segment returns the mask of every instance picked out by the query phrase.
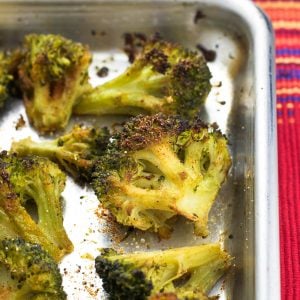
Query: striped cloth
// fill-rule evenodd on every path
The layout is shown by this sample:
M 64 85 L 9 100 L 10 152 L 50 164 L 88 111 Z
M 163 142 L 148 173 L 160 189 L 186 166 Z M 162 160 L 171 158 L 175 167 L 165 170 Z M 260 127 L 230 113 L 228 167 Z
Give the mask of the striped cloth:
M 283 300 L 300 300 L 300 1 L 274 1 L 259 0 L 255 2 L 268 14 L 272 21 L 276 36 L 276 50 L 277 108 L 279 167 L 280 234 L 281 274 L 281 294 Z

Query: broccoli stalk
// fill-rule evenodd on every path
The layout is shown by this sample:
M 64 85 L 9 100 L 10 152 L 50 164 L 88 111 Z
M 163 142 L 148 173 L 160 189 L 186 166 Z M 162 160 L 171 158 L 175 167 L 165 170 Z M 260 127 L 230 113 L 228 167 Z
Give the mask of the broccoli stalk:
M 58 35 L 40 35 L 32 34 L 26 36 L 21 50 L 23 58 L 18 67 L 18 77 L 26 109 L 29 119 L 32 124 L 39 132 L 44 133 L 52 132 L 64 128 L 67 124 L 72 112 L 73 107 L 81 93 L 89 87 L 88 80 L 88 68 L 91 61 L 91 55 L 87 47 L 64 38 Z
M 123 114 L 136 115 L 140 113 L 148 113 L 153 114 L 160 112 L 169 114 L 176 113 L 190 116 L 198 112 L 200 106 L 204 101 L 209 92 L 211 87 L 209 81 L 211 75 L 204 59 L 201 55 L 184 49 L 180 46 L 162 41 L 151 41 L 146 44 L 143 52 L 125 72 L 116 78 L 83 94 L 74 109 L 75 113 L 80 115 L 85 114 L 94 114 L 98 115 L 109 114 Z
M 2 230 L 0 237 L 7 237 L 11 238 L 19 236 L 30 242 L 41 244 L 58 262 L 66 253 L 72 252 L 73 246 L 66 233 L 63 226 L 62 205 L 60 197 L 65 185 L 65 176 L 56 165 L 44 158 L 33 157 L 20 159 L 12 155 L 8 155 L 2 151 L 0 158 L 0 167 L 1 171 L 0 182 L 0 226 Z M 26 210 L 25 205 L 28 200 L 33 200 L 37 206 L 38 214 L 38 219 L 37 224 Z
M 46 252 L 37 244 L 28 243 L 21 239 L 17 238 L 18 239 L 5 239 L 0 242 L 0 266 L 5 268 L 1 271 L 0 286 L 0 298 L 3 299 L 13 300 L 34 299 L 45 299 L 62 300 L 66 299 L 66 295 L 63 290 L 62 285 L 62 279 L 57 265 L 50 255 Z
M 196 234 L 204 236 L 208 234 L 207 228 L 208 216 L 211 207 L 226 176 L 231 163 L 231 159 L 228 151 L 226 138 L 216 129 L 203 123 L 197 118 L 191 124 L 176 117 L 168 117 L 161 114 L 150 116 L 138 116 L 126 122 L 120 133 L 113 135 L 107 147 L 106 153 L 102 155 L 97 163 L 93 175 L 93 187 L 102 204 L 111 211 L 119 223 L 145 230 L 154 230 L 163 236 L 168 235 L 171 229 L 169 221 L 173 216 L 181 215 L 194 222 Z
M 118 254 L 114 251 L 110 249 L 104 249 L 96 259 L 95 263 L 96 271 L 103 282 L 103 287 L 108 294 L 110 300 L 122 300 L 128 299 L 129 295 L 131 300 L 142 300 L 160 293 L 175 293 L 179 299 L 206 299 L 204 297 L 229 268 L 231 259 L 229 255 L 221 249 L 218 244 L 203 245 L 179 248 L 161 251 L 143 252 L 124 254 Z
M 49 141 L 37 142 L 32 141 L 30 137 L 16 142 L 13 142 L 11 150 L 21 156 L 32 155 L 36 155 L 49 158 L 51 160 L 57 163 L 75 179 L 88 180 L 91 176 L 90 174 L 94 163 L 104 151 L 109 140 L 110 136 L 109 130 L 106 127 L 99 129 L 91 127 L 87 127 L 76 125 L 70 132 L 54 140 Z

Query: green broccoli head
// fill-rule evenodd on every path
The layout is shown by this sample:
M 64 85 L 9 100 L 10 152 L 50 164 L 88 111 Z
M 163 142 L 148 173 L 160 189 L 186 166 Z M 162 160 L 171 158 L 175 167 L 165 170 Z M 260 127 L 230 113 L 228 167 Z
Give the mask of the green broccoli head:
M 168 114 L 180 114 L 186 116 L 192 116 L 199 111 L 200 106 L 205 100 L 211 88 L 210 82 L 211 74 L 202 55 L 198 53 L 187 50 L 176 44 L 169 43 L 164 41 L 150 41 L 145 44 L 143 52 L 125 72 L 118 77 L 94 89 L 83 94 L 79 103 L 75 106 L 74 110 L 76 114 L 94 114 L 98 115 L 107 114 L 124 114 L 135 115 L 141 113 L 147 113 L 154 114 L 160 112 Z
M 203 245 L 179 248 L 161 251 L 143 252 L 124 254 L 118 254 L 109 249 L 104 249 L 96 259 L 95 263 L 96 271 L 102 280 L 104 289 L 108 294 L 110 300 L 122 300 L 128 299 L 129 294 L 131 300 L 162 299 L 205 299 L 204 297 L 212 288 L 219 279 L 223 276 L 230 266 L 231 260 L 230 256 L 220 248 L 218 244 Z
M 10 60 L 9 55 L 3 52 L 0 52 L 0 108 L 3 106 L 6 100 L 9 96 L 9 89 L 8 87 L 11 82 L 12 82 L 13 78 L 13 77 L 10 73 L 10 69 L 9 71 L 10 65 Z
M 66 233 L 63 226 L 63 210 L 61 200 L 61 194 L 64 188 L 66 178 L 63 172 L 53 163 L 47 159 L 33 156 L 29 157 L 19 158 L 14 155 L 9 155 L 4 151 L 0 155 L 0 225 L 3 229 L 0 237 L 12 237 L 19 236 L 30 242 L 38 243 L 42 245 L 56 260 L 60 260 L 65 254 L 72 252 L 73 246 Z M 28 201 L 34 201 L 37 208 L 38 219 L 36 223 L 25 208 Z
M 102 204 L 111 211 L 119 223 L 145 230 L 152 230 L 159 233 L 163 237 L 167 237 L 172 229 L 170 222 L 174 216 L 181 215 L 194 222 L 196 234 L 204 236 L 208 234 L 207 228 L 208 216 L 211 207 L 226 176 L 231 164 L 226 138 L 213 126 L 206 125 L 197 118 L 192 122 L 185 121 L 178 117 L 157 114 L 152 116 L 138 116 L 133 118 L 126 123 L 120 132 L 112 136 L 106 150 L 97 163 L 93 175 L 93 187 Z
M 18 68 L 18 75 L 21 89 L 27 113 L 30 120 L 33 126 L 42 133 L 52 132 L 64 128 L 67 124 L 72 112 L 72 108 L 80 94 L 89 86 L 88 81 L 88 68 L 91 61 L 91 55 L 87 47 L 58 35 L 49 34 L 45 35 L 30 34 L 25 37 L 21 50 L 23 58 Z
M 71 131 L 54 140 L 49 141 L 37 142 L 32 141 L 30 137 L 13 143 L 12 146 L 11 151 L 16 153 L 20 156 L 32 155 L 36 155 L 49 158 L 51 160 L 57 163 L 74 178 L 85 181 L 89 181 L 94 163 L 104 152 L 109 141 L 110 135 L 109 129 L 105 127 L 101 128 L 88 127 L 81 125 L 75 125 Z
M 48 253 L 42 249 L 40 245 L 26 242 L 19 238 L 14 239 L 5 239 L 0 242 L 0 266 L 3 266 L 6 274 L 2 274 L 0 281 L 0 299 L 14 299 L 18 300 L 25 299 L 45 299 L 61 300 L 66 299 L 66 295 L 62 287 L 62 278 L 56 263 Z M 4 275 L 8 275 L 5 281 L 4 279 Z

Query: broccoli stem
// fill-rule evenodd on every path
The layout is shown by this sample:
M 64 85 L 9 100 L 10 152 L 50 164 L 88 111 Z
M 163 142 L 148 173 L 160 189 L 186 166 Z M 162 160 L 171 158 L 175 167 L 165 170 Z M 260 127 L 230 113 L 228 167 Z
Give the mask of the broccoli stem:
M 213 287 L 216 283 L 218 279 L 224 275 L 224 270 L 228 269 L 230 265 L 229 255 L 225 252 L 220 250 L 219 246 L 216 244 L 210 244 L 202 247 L 207 247 L 207 252 L 198 252 L 200 254 L 190 255 L 190 260 L 191 258 L 189 269 L 193 271 L 192 275 L 188 283 L 187 289 L 194 289 L 199 288 L 206 295 Z M 201 266 L 199 267 L 199 261 L 201 261 Z M 198 268 L 197 269 L 197 263 L 198 261 Z
M 28 195 L 32 198 L 35 199 L 38 209 L 39 220 L 38 223 L 40 227 L 48 238 L 50 240 L 55 244 L 57 244 L 58 248 L 68 253 L 72 251 L 73 247 L 71 242 L 68 237 L 64 229 L 62 215 L 56 213 L 61 210 L 62 205 L 60 201 L 61 183 L 51 176 L 52 183 L 50 180 L 50 175 L 46 180 L 46 176 L 43 178 L 34 178 L 34 182 L 31 186 L 30 184 L 26 187 Z M 48 178 L 49 182 L 46 181 Z
M 164 84 L 165 76 L 161 74 L 154 74 L 150 67 L 145 67 L 141 73 L 141 71 L 131 70 L 108 82 L 84 94 L 80 98 L 79 103 L 75 106 L 74 111 L 77 114 L 94 114 L 98 115 L 107 114 L 127 114 L 134 115 L 147 112 L 153 113 L 159 110 L 164 103 L 164 100 L 160 98 L 162 95 L 162 87 L 167 88 Z
M 22 140 L 22 142 L 14 142 L 12 146 L 12 152 L 16 152 L 17 154 L 21 156 L 32 155 L 32 154 L 43 157 L 47 157 L 52 160 L 55 160 L 57 148 L 58 148 L 56 140 L 52 141 L 43 141 L 42 143 L 34 142 L 30 137 Z
M 29 241 L 33 243 L 42 244 L 43 246 L 56 261 L 59 261 L 63 255 L 61 251 L 57 251 L 57 247 L 45 236 L 44 232 L 40 230 L 32 219 L 23 207 L 19 204 L 15 203 L 16 199 L 11 199 L 9 204 L 4 204 L 6 209 L 5 210 L 11 221 L 17 229 L 20 234 L 24 239 Z M 0 206 L 2 199 L 0 194 Z
M 92 163 L 91 161 L 80 158 L 74 151 L 77 146 L 77 149 L 81 150 L 88 147 L 88 145 L 81 143 L 74 143 L 71 140 L 69 143 L 73 148 L 68 151 L 64 150 L 64 148 L 59 146 L 57 140 L 49 141 L 44 141 L 40 143 L 32 141 L 31 138 L 27 138 L 19 142 L 13 142 L 11 150 L 21 156 L 31 155 L 35 155 L 48 158 L 53 161 L 59 163 L 60 167 L 61 166 L 75 178 L 79 177 L 78 176 L 77 172 L 69 165 L 73 163 L 85 169 L 87 169 Z
M 168 200 L 165 199 L 175 198 L 175 200 L 178 196 L 176 192 L 170 192 L 170 190 L 166 190 L 163 192 L 159 190 L 149 190 L 145 191 L 144 189 L 137 187 L 132 184 L 122 184 L 121 188 L 124 195 L 129 196 L 129 200 L 124 202 L 123 207 L 127 205 L 131 207 L 137 206 L 142 207 L 145 209 L 162 210 L 171 212 L 173 211 Z M 166 197 L 161 197 L 162 192 Z
M 160 170 L 165 177 L 176 186 L 181 186 L 184 181 L 188 175 L 187 170 L 181 162 L 177 156 L 171 148 L 169 144 L 163 144 L 158 145 L 153 145 L 146 149 L 148 150 L 141 150 L 133 155 L 135 158 L 144 160 L 148 161 Z
M 4 239 L 5 238 L 13 238 L 18 236 L 17 232 L 17 228 L 14 227 L 5 213 L 1 207 L 0 208 L 0 240 Z M 1 300 L 1 296 L 0 298 Z

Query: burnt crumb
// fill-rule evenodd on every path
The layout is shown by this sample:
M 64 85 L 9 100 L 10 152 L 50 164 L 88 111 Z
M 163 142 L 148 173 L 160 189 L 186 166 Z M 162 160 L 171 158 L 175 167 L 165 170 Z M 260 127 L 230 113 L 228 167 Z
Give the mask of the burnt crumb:
M 210 50 L 206 49 L 203 45 L 199 44 L 197 44 L 196 47 L 199 51 L 201 51 L 207 62 L 211 62 L 215 61 L 216 57 L 216 52 L 214 50 Z
M 106 32 L 105 31 L 97 32 L 96 30 L 92 29 L 90 33 L 91 33 L 92 36 L 100 35 L 101 36 L 105 36 L 106 34 Z
M 198 24 L 196 23 L 201 19 L 205 18 L 206 17 L 201 10 L 197 10 L 195 15 L 194 18 L 194 24 Z
M 145 34 L 141 33 L 124 33 L 123 37 L 124 39 L 124 50 L 128 57 L 130 63 L 133 63 L 136 57 L 142 50 L 144 45 L 147 40 L 147 38 Z
M 216 131 L 220 130 L 219 129 L 219 127 L 217 123 L 215 122 L 210 125 L 211 127 L 212 128 Z
M 235 58 L 231 53 L 228 55 L 229 59 L 235 59 Z
M 222 81 L 219 81 L 214 84 L 212 85 L 215 87 L 221 87 L 222 85 Z
M 22 128 L 26 125 L 26 123 L 22 114 L 20 114 L 19 119 L 18 118 L 17 122 L 15 126 L 15 129 L 18 130 Z
M 233 234 L 230 234 L 228 237 L 229 239 L 233 239 Z
M 158 42 L 162 40 L 162 36 L 159 32 L 155 32 L 150 38 L 149 40 L 152 42 Z
M 100 68 L 97 72 L 97 76 L 102 78 L 108 76 L 109 70 L 108 68 L 104 66 L 105 67 Z

